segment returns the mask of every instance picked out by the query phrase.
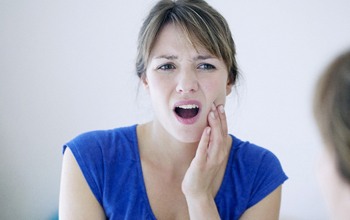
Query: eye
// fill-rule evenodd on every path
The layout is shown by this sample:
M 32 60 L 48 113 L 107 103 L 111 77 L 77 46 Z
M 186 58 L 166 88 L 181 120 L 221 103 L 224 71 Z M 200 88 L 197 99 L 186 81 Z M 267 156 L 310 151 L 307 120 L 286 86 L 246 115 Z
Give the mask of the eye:
M 175 69 L 175 66 L 172 64 L 165 64 L 160 66 L 156 69 L 160 70 L 164 70 L 165 71 Z
M 206 63 L 202 63 L 204 64 L 200 64 L 198 67 L 198 69 L 206 70 L 210 70 L 215 69 L 217 68 L 213 65 Z

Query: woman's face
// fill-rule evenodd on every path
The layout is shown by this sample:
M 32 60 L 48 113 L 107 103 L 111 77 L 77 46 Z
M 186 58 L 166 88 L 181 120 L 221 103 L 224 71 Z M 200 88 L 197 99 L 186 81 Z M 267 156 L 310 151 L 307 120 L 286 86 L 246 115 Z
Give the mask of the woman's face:
M 144 81 L 146 88 L 149 92 L 155 115 L 154 122 L 178 140 L 182 142 L 190 143 L 199 141 L 204 128 L 208 125 L 207 118 L 209 112 L 213 104 L 218 105 L 225 104 L 226 95 L 230 93 L 232 85 L 228 85 L 228 69 L 223 60 L 209 53 L 205 48 L 197 46 L 195 48 L 188 40 L 180 28 L 173 24 L 168 24 L 162 29 L 157 38 L 154 46 L 151 52 Z

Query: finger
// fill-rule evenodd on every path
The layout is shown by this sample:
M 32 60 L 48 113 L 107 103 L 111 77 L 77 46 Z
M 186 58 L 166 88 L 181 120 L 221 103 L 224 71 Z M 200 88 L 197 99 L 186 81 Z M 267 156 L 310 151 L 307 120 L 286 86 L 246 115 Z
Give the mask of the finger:
M 222 132 L 221 117 L 220 119 L 219 113 L 217 108 L 213 103 L 211 112 L 209 113 L 208 118 L 209 126 L 213 129 L 211 137 L 216 138 L 216 137 L 220 137 Z M 216 139 L 212 139 L 210 140 L 214 140 Z
M 195 158 L 199 163 L 203 163 L 205 162 L 207 158 L 207 154 L 210 137 L 211 132 L 211 128 L 210 127 L 206 127 L 203 132 L 196 152 Z
M 222 131 L 223 136 L 224 135 L 228 134 L 227 118 L 226 117 L 225 109 L 223 105 L 219 105 L 218 107 L 218 111 L 219 115 L 218 113 L 220 119 Z
M 222 147 L 221 145 L 223 144 L 223 139 L 224 137 L 222 132 L 221 123 L 219 116 L 219 114 L 215 107 L 215 110 L 210 112 L 208 118 L 210 128 L 211 126 L 211 131 L 209 143 L 208 153 L 208 157 L 212 158 L 216 158 L 220 152 Z
M 221 122 L 218 110 L 218 108 L 215 103 L 212 104 L 211 113 L 212 111 L 214 115 L 210 115 L 212 116 L 212 119 L 220 119 L 217 121 L 213 121 L 211 122 L 215 124 L 212 125 L 219 125 L 220 128 L 221 126 L 220 122 L 221 124 Z

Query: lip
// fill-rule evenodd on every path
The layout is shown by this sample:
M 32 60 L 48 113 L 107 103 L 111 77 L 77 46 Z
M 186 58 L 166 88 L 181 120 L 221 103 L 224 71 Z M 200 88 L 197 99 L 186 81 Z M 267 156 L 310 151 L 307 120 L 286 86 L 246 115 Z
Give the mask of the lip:
M 173 107 L 173 111 L 176 118 L 179 122 L 186 125 L 190 125 L 195 123 L 198 119 L 202 109 L 202 106 L 200 102 L 196 100 L 183 100 L 175 103 Z M 195 117 L 186 119 L 184 118 L 182 118 L 176 114 L 174 110 L 175 108 L 175 107 L 183 105 L 190 105 L 192 104 L 197 105 L 199 107 L 199 111 L 197 115 Z

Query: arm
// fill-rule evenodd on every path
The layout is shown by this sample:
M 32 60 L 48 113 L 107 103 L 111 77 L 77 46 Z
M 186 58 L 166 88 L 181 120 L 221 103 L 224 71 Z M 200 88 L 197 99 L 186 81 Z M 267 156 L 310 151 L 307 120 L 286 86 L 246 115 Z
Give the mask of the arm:
M 102 208 L 90 189 L 84 177 L 74 156 L 69 148 L 67 148 L 64 155 L 63 160 L 62 170 L 61 177 L 60 196 L 59 201 L 59 217 L 61 220 L 70 219 L 80 219 L 84 220 L 89 219 L 106 219 L 104 212 Z
M 281 196 L 282 186 L 280 186 L 262 200 L 244 212 L 240 219 L 241 220 L 252 220 L 256 219 L 263 220 L 278 220 L 279 218 L 279 213 L 281 200 Z
M 220 218 L 214 199 L 215 195 L 215 191 L 213 182 L 217 175 L 218 171 L 223 164 L 224 158 L 227 158 L 229 152 L 225 138 L 227 135 L 227 129 L 226 116 L 221 106 L 212 108 L 212 113 L 215 113 L 213 118 L 211 112 L 208 117 L 209 126 L 203 132 L 195 157 L 186 173 L 185 177 L 182 183 L 182 190 L 185 196 L 187 202 L 190 218 L 191 219 L 220 219 Z M 260 220 L 277 220 L 279 216 L 280 203 L 281 199 L 281 190 L 282 186 L 280 186 L 259 202 L 250 208 L 242 215 L 241 220 L 259 219 Z
M 212 109 L 208 116 L 209 127 L 205 128 L 197 149 L 196 154 L 189 167 L 182 183 L 182 190 L 185 196 L 187 202 L 190 219 L 194 220 L 197 219 L 220 219 L 220 218 L 214 199 L 215 195 L 217 191 L 217 187 L 215 183 L 217 180 L 219 171 L 223 169 L 224 165 L 229 153 L 228 142 L 228 133 L 227 129 L 226 116 L 222 105 L 217 107 L 213 105 Z
M 213 197 L 207 196 L 209 197 L 198 198 L 194 197 L 186 196 L 186 199 L 188 207 L 190 219 L 196 220 L 197 219 L 201 219 L 216 220 L 220 220 L 220 217 Z

